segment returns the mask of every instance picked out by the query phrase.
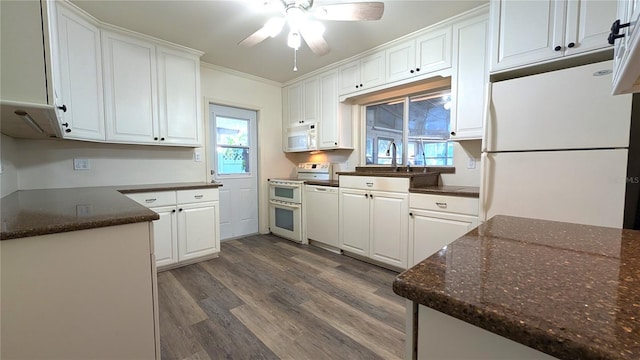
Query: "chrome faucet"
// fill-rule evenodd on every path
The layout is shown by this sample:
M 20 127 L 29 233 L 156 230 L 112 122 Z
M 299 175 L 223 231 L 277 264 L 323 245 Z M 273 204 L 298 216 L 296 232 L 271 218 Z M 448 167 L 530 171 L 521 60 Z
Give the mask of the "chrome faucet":
M 394 140 L 391 140 L 391 143 L 390 143 L 386 152 L 387 157 L 388 156 L 390 155 L 390 151 L 393 150 L 391 155 L 392 157 L 392 163 L 393 171 L 397 171 L 398 169 L 396 157 L 397 149 L 397 147 Z

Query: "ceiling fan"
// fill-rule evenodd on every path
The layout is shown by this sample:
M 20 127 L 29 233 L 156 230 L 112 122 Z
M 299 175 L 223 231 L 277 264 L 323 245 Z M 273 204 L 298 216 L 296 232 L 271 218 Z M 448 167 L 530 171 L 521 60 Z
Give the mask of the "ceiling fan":
M 312 51 L 317 55 L 321 56 L 329 52 L 329 47 L 323 36 L 324 27 L 318 20 L 356 21 L 371 20 L 378 20 L 382 17 L 384 10 L 384 2 L 363 2 L 341 3 L 322 5 L 314 7 L 314 0 L 265 0 L 265 5 L 278 5 L 283 15 L 269 19 L 263 27 L 240 42 L 239 46 L 250 47 L 255 45 L 270 37 L 274 37 L 281 32 L 286 23 L 289 27 L 289 32 L 287 40 L 287 45 L 297 51 L 300 47 L 302 38 Z

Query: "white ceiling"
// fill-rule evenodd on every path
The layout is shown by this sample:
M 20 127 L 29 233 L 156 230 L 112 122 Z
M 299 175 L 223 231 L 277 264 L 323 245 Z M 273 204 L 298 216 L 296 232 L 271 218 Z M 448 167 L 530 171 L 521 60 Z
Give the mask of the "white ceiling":
M 70 0 L 75 4 L 100 20 L 104 22 L 203 51 L 202 61 L 282 83 L 327 65 L 347 58 L 485 3 L 489 0 L 385 0 L 385 11 L 381 20 L 353 22 L 323 21 L 326 28 L 325 37 L 331 49 L 327 55 L 315 56 L 304 43 L 298 52 L 298 72 L 292 72 L 294 51 L 286 46 L 286 30 L 274 38 L 270 38 L 251 48 L 243 48 L 236 44 L 263 26 L 274 13 L 264 13 L 264 9 L 257 5 L 263 2 L 258 0 Z M 359 1 L 363 0 L 316 0 L 315 5 Z

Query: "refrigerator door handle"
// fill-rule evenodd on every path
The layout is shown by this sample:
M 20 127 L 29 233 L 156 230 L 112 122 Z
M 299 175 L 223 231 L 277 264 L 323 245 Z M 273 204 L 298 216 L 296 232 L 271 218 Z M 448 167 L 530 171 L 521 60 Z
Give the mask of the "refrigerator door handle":
M 486 222 L 487 218 L 489 199 L 488 198 L 490 191 L 491 168 L 488 153 L 484 152 L 481 155 L 481 175 L 479 210 L 479 223 Z
M 483 135 L 482 139 L 481 152 L 484 153 L 487 151 L 488 146 L 487 141 L 489 140 L 491 117 L 491 110 L 492 88 L 492 83 L 488 82 L 486 85 L 485 94 L 484 104 L 483 125 Z

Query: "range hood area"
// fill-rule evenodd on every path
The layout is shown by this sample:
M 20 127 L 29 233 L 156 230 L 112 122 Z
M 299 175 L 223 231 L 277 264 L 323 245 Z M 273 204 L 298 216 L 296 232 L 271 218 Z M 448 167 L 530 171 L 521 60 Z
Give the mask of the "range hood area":
M 53 138 L 62 138 L 62 136 L 54 106 L 50 105 L 17 102 L 11 101 L 0 101 L 0 132 L 8 136 L 16 138 L 42 139 Z

